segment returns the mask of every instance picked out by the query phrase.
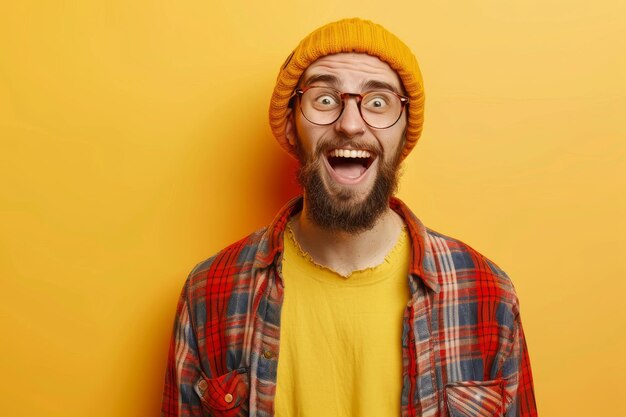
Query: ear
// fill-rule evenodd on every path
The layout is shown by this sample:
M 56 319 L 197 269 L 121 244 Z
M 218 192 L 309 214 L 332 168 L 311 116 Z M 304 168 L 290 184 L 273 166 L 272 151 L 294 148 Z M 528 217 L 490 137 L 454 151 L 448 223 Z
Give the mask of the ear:
M 287 138 L 288 142 L 292 147 L 296 147 L 296 129 L 294 117 L 293 110 L 292 108 L 287 108 L 286 113 L 285 136 Z

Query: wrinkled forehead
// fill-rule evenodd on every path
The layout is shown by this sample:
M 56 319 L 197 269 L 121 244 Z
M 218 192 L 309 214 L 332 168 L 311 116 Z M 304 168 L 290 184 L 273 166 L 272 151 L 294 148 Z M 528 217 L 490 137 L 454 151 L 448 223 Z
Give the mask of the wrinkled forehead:
M 342 91 L 353 92 L 358 92 L 375 89 L 387 89 L 403 95 L 404 89 L 399 76 L 388 64 L 377 57 L 362 53 L 339 53 L 322 57 L 313 62 L 304 72 L 300 79 L 299 86 L 304 87 L 315 84 L 327 85 Z

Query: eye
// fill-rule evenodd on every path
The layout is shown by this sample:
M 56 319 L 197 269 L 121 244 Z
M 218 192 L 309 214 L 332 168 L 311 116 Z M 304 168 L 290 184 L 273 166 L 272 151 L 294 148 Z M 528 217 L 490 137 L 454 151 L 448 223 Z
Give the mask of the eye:
M 332 95 L 328 94 L 323 94 L 318 96 L 315 100 L 316 104 L 320 106 L 327 107 L 333 106 L 338 104 L 339 102 L 338 98 Z
M 340 108 L 342 103 L 340 95 L 337 91 L 329 88 L 313 86 L 303 94 L 303 102 L 306 107 L 322 112 L 327 111 L 335 111 Z
M 377 112 L 387 111 L 391 103 L 392 97 L 391 93 L 381 92 L 372 92 L 365 95 L 363 99 L 362 106 L 369 110 Z

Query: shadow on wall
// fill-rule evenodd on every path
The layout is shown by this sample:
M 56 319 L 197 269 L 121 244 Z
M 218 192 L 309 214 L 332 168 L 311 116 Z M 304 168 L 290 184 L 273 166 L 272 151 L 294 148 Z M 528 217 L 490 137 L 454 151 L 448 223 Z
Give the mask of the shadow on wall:
M 296 173 L 300 163 L 293 157 L 283 151 L 278 151 L 275 160 L 271 162 L 273 167 L 266 178 L 267 184 L 268 198 L 279 208 L 292 198 L 302 193 L 302 190 L 296 178 Z

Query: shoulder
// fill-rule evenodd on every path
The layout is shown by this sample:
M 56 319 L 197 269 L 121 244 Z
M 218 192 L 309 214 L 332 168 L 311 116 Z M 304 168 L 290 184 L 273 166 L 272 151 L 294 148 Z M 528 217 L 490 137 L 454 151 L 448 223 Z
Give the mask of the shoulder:
M 207 259 L 197 264 L 190 273 L 186 282 L 186 297 L 190 304 L 195 304 L 200 315 L 207 314 L 202 310 L 211 308 L 211 314 L 215 313 L 215 308 L 221 312 L 235 313 L 241 312 L 251 296 L 264 291 L 263 285 L 267 286 L 274 274 L 271 272 L 282 249 L 282 239 L 285 227 L 290 216 L 302 207 L 302 197 L 296 197 L 287 203 L 277 214 L 271 224 L 258 230 L 226 247 Z
M 198 263 L 192 270 L 187 278 L 186 287 L 188 301 L 192 304 L 210 299 L 226 299 L 242 285 L 242 281 L 250 280 L 254 271 L 257 254 L 264 244 L 264 238 L 268 227 L 264 227 L 237 241 L 227 246 L 212 256 Z
M 494 262 L 469 245 L 460 240 L 426 228 L 426 234 L 429 241 L 442 287 L 445 292 L 454 289 L 455 294 L 461 291 L 469 297 L 479 300 L 485 299 L 501 301 L 516 311 L 518 302 L 514 286 L 507 273 Z

